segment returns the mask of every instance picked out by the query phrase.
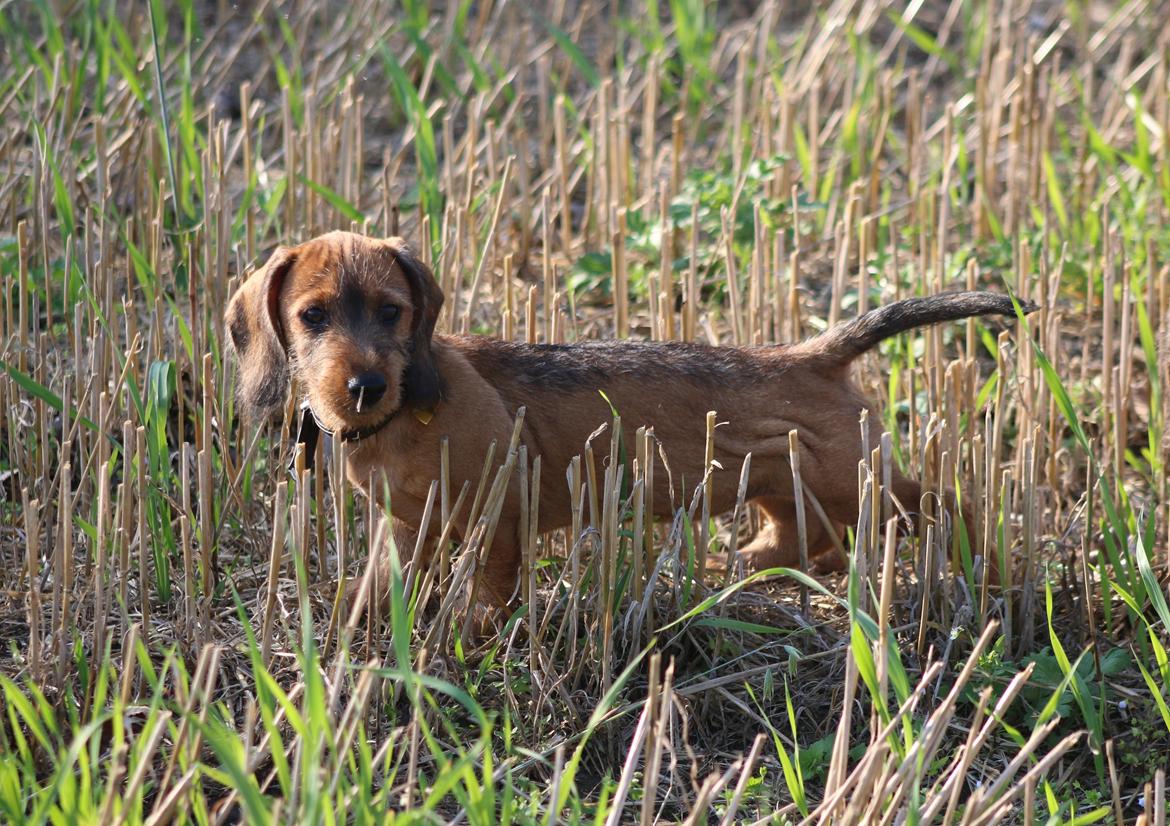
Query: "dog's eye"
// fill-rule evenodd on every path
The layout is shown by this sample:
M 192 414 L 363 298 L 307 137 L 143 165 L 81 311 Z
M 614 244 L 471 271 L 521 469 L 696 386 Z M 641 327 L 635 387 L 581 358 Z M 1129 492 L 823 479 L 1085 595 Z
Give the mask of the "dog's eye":
M 391 304 L 384 304 L 380 310 L 380 316 L 383 323 L 390 324 L 396 321 L 400 314 L 400 309 L 397 305 Z
M 300 316 L 302 321 L 309 327 L 319 327 L 323 326 L 327 318 L 325 311 L 318 307 L 312 306 L 301 312 Z

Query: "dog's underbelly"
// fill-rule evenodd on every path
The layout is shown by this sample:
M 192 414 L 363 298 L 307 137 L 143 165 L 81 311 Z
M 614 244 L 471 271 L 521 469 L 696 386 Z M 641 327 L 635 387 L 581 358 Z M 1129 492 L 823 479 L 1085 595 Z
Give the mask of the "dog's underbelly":
M 850 437 L 859 444 L 850 452 L 860 456 L 860 439 L 856 430 L 824 433 L 817 422 L 798 422 L 795 416 L 784 416 L 785 403 L 761 388 L 754 399 L 744 400 L 687 392 L 651 384 L 641 389 L 606 394 L 621 418 L 625 478 L 629 482 L 637 452 L 637 431 L 643 427 L 654 433 L 651 445 L 654 491 L 647 504 L 658 517 L 669 517 L 679 508 L 689 508 L 706 474 L 707 409 L 715 409 L 714 463 L 711 474 L 712 512 L 728 511 L 735 506 L 744 460 L 751 455 L 746 498 L 766 497 L 793 498 L 788 433 L 794 427 L 801 433 L 804 474 L 813 477 L 819 472 L 816 460 L 827 438 L 838 441 L 836 453 Z M 597 483 L 602 485 L 610 451 L 613 416 L 608 403 L 596 393 L 577 391 L 566 393 L 545 393 L 504 401 L 507 407 L 526 407 L 524 431 L 530 459 L 541 456 L 542 472 L 540 519 L 542 532 L 571 524 L 572 504 L 566 473 L 574 457 L 583 454 L 591 435 Z M 588 472 L 582 460 L 582 475 Z

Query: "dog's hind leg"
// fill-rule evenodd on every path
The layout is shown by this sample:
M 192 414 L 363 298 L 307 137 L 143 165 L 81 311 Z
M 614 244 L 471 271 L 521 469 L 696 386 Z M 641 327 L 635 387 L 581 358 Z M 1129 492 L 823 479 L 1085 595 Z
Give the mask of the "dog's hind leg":
M 501 609 L 509 614 L 518 607 L 517 591 L 518 579 L 521 563 L 521 549 L 518 532 L 518 526 L 514 523 L 501 520 L 497 526 L 491 545 L 482 561 L 482 566 L 478 573 L 479 581 L 479 602 Z
M 903 476 L 895 471 L 893 481 L 893 492 L 899 504 L 910 520 L 912 529 L 917 532 L 922 521 L 920 512 L 925 504 L 935 521 L 945 514 L 952 535 L 962 532 L 964 527 L 970 553 L 974 556 L 982 550 L 976 543 L 978 526 L 969 499 L 961 503 L 954 490 L 947 488 L 941 495 L 942 500 L 940 509 L 937 495 L 928 495 L 924 501 L 922 486 L 916 481 Z M 999 562 L 993 553 L 992 558 L 983 560 L 984 572 L 991 584 L 1000 584 Z
M 752 501 L 764 512 L 765 520 L 759 532 L 740 552 L 748 572 L 774 567 L 796 567 L 799 563 L 799 535 L 795 504 L 791 499 L 779 497 L 760 497 Z M 841 555 L 834 537 L 813 509 L 805 504 L 805 532 L 809 560 L 818 571 L 840 570 L 846 561 Z M 843 531 L 840 527 L 835 526 L 838 541 Z

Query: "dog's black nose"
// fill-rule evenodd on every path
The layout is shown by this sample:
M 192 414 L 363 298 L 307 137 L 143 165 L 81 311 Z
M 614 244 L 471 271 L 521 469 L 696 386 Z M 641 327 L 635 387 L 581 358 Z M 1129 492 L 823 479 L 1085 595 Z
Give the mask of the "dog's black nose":
M 351 397 L 363 407 L 375 404 L 384 394 L 387 388 L 386 380 L 381 374 L 370 371 L 351 378 L 347 381 L 347 387 Z

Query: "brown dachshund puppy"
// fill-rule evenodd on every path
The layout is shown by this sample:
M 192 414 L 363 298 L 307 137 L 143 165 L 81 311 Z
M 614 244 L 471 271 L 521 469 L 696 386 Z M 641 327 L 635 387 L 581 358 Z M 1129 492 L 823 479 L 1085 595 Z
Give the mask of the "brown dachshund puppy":
M 734 507 L 739 471 L 746 453 L 752 454 L 747 497 L 769 517 L 764 529 L 742 552 L 750 569 L 794 564 L 797 558 L 794 497 L 787 434 L 799 429 L 802 479 L 837 529 L 858 519 L 856 468 L 862 454 L 858 414 L 868 408 L 873 445 L 880 439 L 880 418 L 849 378 L 850 363 L 882 340 L 915 327 L 984 314 L 1014 315 L 1011 299 L 993 293 L 969 292 L 910 299 L 875 310 L 796 345 L 735 348 L 676 342 L 599 341 L 528 345 L 475 336 L 434 334 L 443 296 L 432 275 L 398 238 L 379 240 L 335 231 L 292 248 L 279 248 L 264 267 L 250 276 L 230 301 L 225 320 L 240 364 L 239 395 L 252 414 L 270 413 L 282 405 L 293 377 L 320 425 L 349 443 L 347 475 L 359 487 L 388 484 L 397 537 L 419 529 L 430 483 L 439 476 L 441 438 L 449 436 L 451 489 L 478 480 L 490 442 L 508 445 L 518 408 L 527 408 L 521 436 L 530 457 L 544 457 L 538 526 L 541 533 L 570 525 L 571 503 L 563 472 L 598 427 L 613 418 L 604 394 L 620 414 L 628 445 L 639 426 L 651 427 L 669 462 L 670 477 L 692 488 L 704 478 L 705 413 L 713 408 L 724 423 L 715 432 L 715 458 L 726 471 L 714 473 L 712 513 Z M 519 481 L 514 474 L 480 580 L 490 600 L 501 607 L 510 604 L 521 563 Z M 835 553 L 835 538 L 811 512 L 806 520 L 810 557 Z M 892 493 L 907 510 L 919 507 L 921 485 L 893 470 Z M 656 472 L 655 512 L 670 517 L 678 503 L 671 502 L 665 467 Z

